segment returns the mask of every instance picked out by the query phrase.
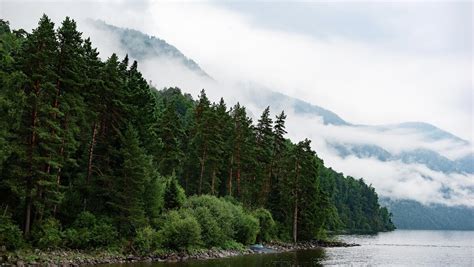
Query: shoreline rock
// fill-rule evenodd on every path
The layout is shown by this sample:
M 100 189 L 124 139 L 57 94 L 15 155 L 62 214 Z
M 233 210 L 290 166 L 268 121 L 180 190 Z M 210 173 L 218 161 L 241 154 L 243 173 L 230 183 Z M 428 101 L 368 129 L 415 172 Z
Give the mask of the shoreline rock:
M 43 251 L 35 250 L 30 253 L 18 254 L 14 253 L 6 254 L 0 254 L 0 266 L 16 266 L 20 267 L 31 266 L 48 266 L 52 267 L 94 265 L 102 264 L 119 263 L 154 262 L 181 262 L 191 260 L 208 260 L 255 254 L 278 253 L 327 247 L 347 247 L 360 246 L 357 244 L 352 244 L 336 241 L 306 241 L 295 243 L 287 243 L 275 241 L 263 244 L 263 250 L 254 250 L 247 248 L 243 250 L 229 249 L 228 250 L 215 248 L 192 252 L 173 252 L 162 254 L 140 256 L 127 254 L 111 253 L 106 252 L 102 253 L 81 251 L 77 250 L 63 250 Z

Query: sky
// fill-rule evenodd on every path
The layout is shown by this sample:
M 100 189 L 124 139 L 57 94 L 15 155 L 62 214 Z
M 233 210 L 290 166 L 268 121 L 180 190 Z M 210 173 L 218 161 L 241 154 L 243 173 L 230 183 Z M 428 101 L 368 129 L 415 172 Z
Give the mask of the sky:
M 265 2 L 245 1 L 188 1 L 184 2 L 156 1 L 20 1 L 0 0 L 0 18 L 9 20 L 13 28 L 34 29 L 41 14 L 45 13 L 58 23 L 67 15 L 79 21 L 86 18 L 100 19 L 117 26 L 136 29 L 167 41 L 196 62 L 220 84 L 216 87 L 201 81 L 173 63 L 151 59 L 138 63 L 146 78 L 161 86 L 179 86 L 194 95 L 203 87 L 210 90 L 211 97 L 225 96 L 231 99 L 254 98 L 248 105 L 258 97 L 258 91 L 245 92 L 241 85 L 252 88 L 267 88 L 329 109 L 351 123 L 367 125 L 384 125 L 410 121 L 421 121 L 433 124 L 466 140 L 474 141 L 472 25 L 473 4 L 469 1 L 393 1 L 389 2 L 319 1 L 296 2 L 292 1 Z M 398 162 L 382 162 L 372 158 L 362 159 L 354 157 L 340 158 L 326 145 L 327 140 L 357 143 L 375 143 L 391 152 L 427 147 L 451 159 L 472 152 L 472 144 L 468 147 L 450 142 L 428 142 L 415 133 L 395 132 L 382 135 L 365 128 L 324 126 L 318 119 L 301 117 L 287 109 L 289 136 L 295 141 L 308 137 L 313 140 L 313 147 L 329 166 L 356 177 L 364 177 L 383 195 L 392 197 L 414 199 L 424 203 L 437 202 L 441 203 L 473 205 L 474 175 L 446 174 L 433 171 L 423 165 Z M 93 35 L 92 42 L 97 44 L 103 57 L 122 50 L 112 35 L 100 34 L 80 23 L 85 35 Z M 454 193 L 452 198 L 443 200 L 442 191 L 447 187 Z M 256 115 L 260 110 L 250 108 Z
M 94 17 L 118 25 L 137 29 L 164 39 L 177 47 L 186 55 L 196 61 L 213 77 L 224 80 L 257 81 L 264 86 L 327 108 L 354 123 L 367 124 L 387 124 L 408 121 L 422 121 L 431 123 L 468 140 L 473 140 L 472 25 L 472 5 L 471 1 L 367 2 L 342 1 L 320 2 L 269 1 L 263 2 L 241 1 L 181 2 L 143 1 L 18 1 L 1 0 L 2 6 L 1 16 L 10 20 L 13 26 L 33 28 L 42 11 L 59 18 L 69 15 L 75 18 Z

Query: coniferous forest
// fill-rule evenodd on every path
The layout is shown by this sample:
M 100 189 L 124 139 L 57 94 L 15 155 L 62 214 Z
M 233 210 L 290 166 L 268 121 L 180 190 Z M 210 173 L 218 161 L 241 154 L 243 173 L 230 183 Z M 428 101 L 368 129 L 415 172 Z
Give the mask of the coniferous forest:
M 141 253 L 162 249 L 179 250 L 214 247 L 231 248 L 271 240 L 294 241 L 324 239 L 329 232 L 376 232 L 394 229 L 388 210 L 379 205 L 376 191 L 361 179 L 347 177 L 327 167 L 312 149 L 310 139 L 295 143 L 286 138 L 285 115 L 283 111 L 276 117 L 271 116 L 268 107 L 255 122 L 248 115 L 245 107 L 238 103 L 230 107 L 222 98 L 218 103 L 211 102 L 203 89 L 196 100 L 176 88 L 155 89 L 141 76 L 136 63 L 114 54 L 103 62 L 92 43 L 77 30 L 75 21 L 68 17 L 57 27 L 45 14 L 32 32 L 10 29 L 8 22 L 0 20 L 0 244 L 12 250 L 24 247 L 88 249 L 114 247 Z

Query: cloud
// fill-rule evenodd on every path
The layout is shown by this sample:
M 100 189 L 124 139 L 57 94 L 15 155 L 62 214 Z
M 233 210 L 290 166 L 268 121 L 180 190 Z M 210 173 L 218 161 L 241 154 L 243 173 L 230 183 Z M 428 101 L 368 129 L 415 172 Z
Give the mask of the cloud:
M 32 28 L 43 11 L 59 22 L 66 14 L 78 18 L 90 17 L 99 18 L 118 26 L 134 28 L 164 39 L 178 47 L 186 55 L 194 59 L 215 78 L 222 81 L 244 81 L 257 82 L 264 86 L 320 105 L 334 111 L 351 122 L 366 124 L 382 124 L 406 121 L 425 121 L 446 129 L 468 140 L 473 140 L 473 126 L 472 50 L 459 54 L 450 40 L 458 40 L 459 46 L 468 46 L 472 36 L 472 27 L 463 23 L 472 13 L 465 5 L 457 4 L 426 2 L 415 4 L 405 3 L 364 5 L 352 3 L 347 9 L 325 3 L 305 3 L 314 10 L 321 9 L 333 14 L 331 22 L 342 25 L 335 32 L 325 31 L 324 38 L 286 29 L 262 27 L 248 14 L 240 13 L 210 2 L 194 2 L 178 3 L 158 1 L 65 1 L 23 1 L 2 1 L 2 16 L 10 20 L 15 27 Z M 386 34 L 381 38 L 355 38 L 340 29 L 351 26 L 343 23 L 351 20 L 356 14 L 360 18 L 371 18 L 360 25 L 354 24 L 355 30 L 360 32 L 368 25 L 376 25 L 378 30 Z M 327 20 L 318 20 L 322 12 L 315 14 L 319 27 L 332 29 L 324 24 Z M 442 49 L 444 53 L 430 53 Z M 397 49 L 403 46 L 408 49 Z
M 268 88 L 273 88 L 286 94 L 308 100 L 335 111 L 352 122 L 369 124 L 394 123 L 406 120 L 426 121 L 447 129 L 467 139 L 471 139 L 472 128 L 471 113 L 467 111 L 472 104 L 472 100 L 467 101 L 472 94 L 471 59 L 465 55 L 408 53 L 398 50 L 392 50 L 375 42 L 348 39 L 341 36 L 329 36 L 321 40 L 306 35 L 256 27 L 246 16 L 207 4 L 168 4 L 164 5 L 156 4 L 151 8 L 158 11 L 153 24 L 157 26 L 147 30 L 168 40 L 196 60 L 214 77 L 225 80 L 256 81 Z M 391 27 L 407 28 L 407 22 L 400 25 L 396 24 L 400 19 L 390 22 Z
M 444 173 L 432 170 L 423 164 L 405 163 L 399 160 L 382 161 L 372 157 L 366 158 L 359 158 L 353 155 L 342 158 L 329 143 L 358 144 L 371 144 L 379 146 L 394 154 L 421 148 L 431 149 L 444 155 L 448 154 L 462 156 L 472 152 L 472 148 L 465 145 L 461 146 L 454 141 L 428 142 L 418 134 L 407 131 L 392 131 L 381 133 L 373 128 L 365 127 L 344 126 L 324 125 L 320 118 L 299 116 L 289 109 L 287 126 L 291 138 L 296 141 L 308 137 L 312 140 L 313 147 L 324 161 L 326 166 L 329 166 L 338 171 L 356 178 L 362 178 L 368 183 L 373 185 L 379 195 L 396 199 L 406 199 L 415 200 L 425 204 L 466 205 L 474 208 L 474 175 L 461 173 Z
M 439 15 L 439 9 L 431 13 L 423 8 L 437 4 L 410 6 L 410 12 L 406 13 L 404 4 L 398 4 L 371 18 L 396 37 L 385 41 L 355 38 L 342 34 L 327 33 L 322 39 L 308 34 L 258 25 L 256 21 L 247 15 L 224 8 L 212 3 L 179 3 L 144 1 L 139 3 L 123 1 L 35 2 L 1 1 L 0 16 L 11 21 L 13 27 L 34 28 L 42 12 L 46 13 L 58 23 L 67 15 L 79 20 L 89 17 L 122 27 L 133 28 L 166 40 L 194 60 L 217 81 L 212 82 L 190 72 L 177 62 L 167 58 L 149 58 L 139 63 L 139 67 L 146 78 L 159 88 L 167 86 L 178 86 L 194 96 L 204 87 L 213 102 L 223 95 L 230 106 L 238 101 L 246 105 L 252 114 L 260 115 L 259 95 L 265 92 L 251 90 L 256 87 L 269 88 L 330 109 L 352 123 L 371 124 L 386 124 L 404 121 L 426 121 L 446 129 L 468 140 L 473 140 L 472 91 L 472 50 L 469 55 L 454 53 L 431 53 L 451 46 L 444 42 L 446 35 L 439 35 L 422 21 L 430 16 Z M 288 102 L 282 106 L 288 114 L 288 135 L 295 141 L 308 137 L 313 140 L 313 146 L 329 167 L 356 177 L 364 177 L 381 195 L 404 199 L 412 199 L 425 203 L 441 203 L 451 205 L 473 205 L 474 175 L 439 173 L 419 164 L 408 164 L 398 161 L 383 162 L 373 158 L 341 157 L 327 144 L 331 142 L 358 144 L 375 144 L 394 154 L 419 148 L 430 149 L 453 160 L 473 151 L 471 147 L 447 140 L 429 141 L 418 133 L 389 129 L 381 133 L 369 127 L 330 126 L 322 124 L 320 118 L 303 116 L 294 112 Z M 93 43 L 98 46 L 102 58 L 106 58 L 114 51 L 123 56 L 125 52 L 115 36 L 99 32 L 80 23 L 85 36 L 92 36 Z M 444 17 L 446 28 L 440 32 L 454 34 L 451 28 L 460 26 L 455 22 L 455 12 L 450 9 L 449 16 Z M 416 51 L 399 48 L 419 41 Z M 408 37 L 403 39 L 406 30 Z

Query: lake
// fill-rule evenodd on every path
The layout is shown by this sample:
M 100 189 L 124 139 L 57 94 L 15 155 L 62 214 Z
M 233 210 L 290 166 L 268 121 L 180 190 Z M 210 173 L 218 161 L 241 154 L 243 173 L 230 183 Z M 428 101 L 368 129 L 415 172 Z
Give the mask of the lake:
M 361 245 L 357 247 L 326 248 L 280 253 L 241 256 L 223 259 L 218 259 L 202 261 L 190 261 L 182 263 L 142 263 L 101 265 L 104 267 L 177 267 L 188 266 L 212 267 L 222 266 L 235 267 L 260 266 L 367 266 L 474 266 L 474 231 L 436 231 L 414 230 L 396 230 L 396 231 L 374 235 L 356 235 L 338 236 L 339 240 L 351 243 L 357 243 Z

